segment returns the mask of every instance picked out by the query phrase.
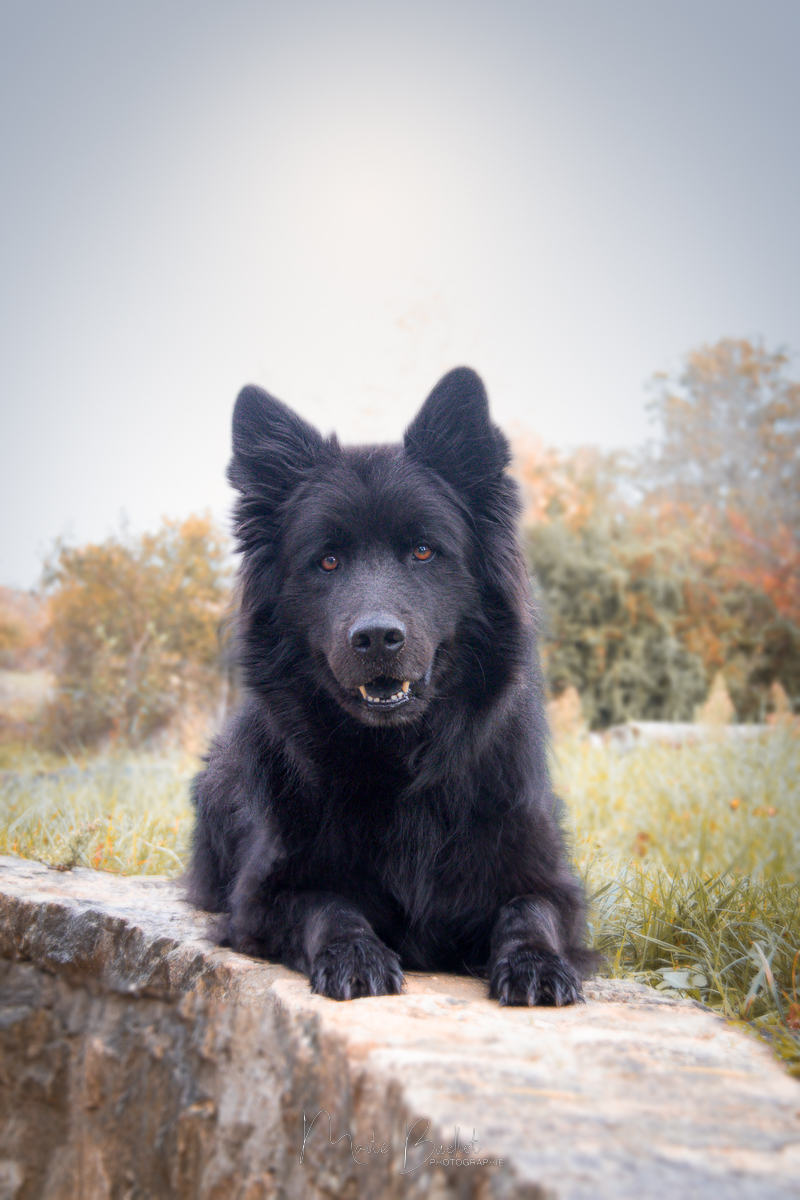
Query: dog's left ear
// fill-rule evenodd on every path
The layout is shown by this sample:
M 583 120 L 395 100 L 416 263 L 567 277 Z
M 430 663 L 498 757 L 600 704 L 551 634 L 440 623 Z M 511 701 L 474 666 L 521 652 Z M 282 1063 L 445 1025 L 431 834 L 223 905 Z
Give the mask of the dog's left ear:
M 409 456 L 424 464 L 446 479 L 458 491 L 477 498 L 495 483 L 510 460 L 508 444 L 500 430 L 491 422 L 486 391 L 481 379 L 472 369 L 460 367 L 451 371 L 440 380 L 405 433 L 404 444 Z

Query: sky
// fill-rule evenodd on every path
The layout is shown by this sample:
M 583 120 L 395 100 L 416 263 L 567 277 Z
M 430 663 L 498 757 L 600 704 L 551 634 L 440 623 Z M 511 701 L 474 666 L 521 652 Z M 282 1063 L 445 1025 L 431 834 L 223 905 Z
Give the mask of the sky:
M 224 478 L 232 403 L 242 384 L 255 381 L 346 442 L 396 440 L 443 371 L 464 362 L 484 375 L 496 419 L 511 433 L 524 428 L 559 446 L 633 447 L 648 436 L 648 382 L 657 371 L 676 371 L 688 350 L 726 336 L 763 338 L 768 346 L 800 351 L 800 5 L 794 0 L 437 0 L 281 0 L 0 0 L 0 583 L 32 587 L 55 537 L 81 542 L 106 538 L 126 520 L 133 531 L 206 509 L 225 523 L 232 498 Z

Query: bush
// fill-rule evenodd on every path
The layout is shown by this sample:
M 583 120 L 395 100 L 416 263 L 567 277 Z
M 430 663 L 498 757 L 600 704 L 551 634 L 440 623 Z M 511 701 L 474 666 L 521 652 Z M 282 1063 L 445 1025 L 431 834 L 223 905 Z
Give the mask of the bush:
M 707 692 L 708 682 L 702 661 L 682 644 L 676 633 L 676 620 L 685 611 L 681 585 L 607 535 L 590 527 L 574 531 L 561 522 L 540 525 L 528 531 L 528 551 L 546 616 L 545 649 L 547 674 L 553 694 L 557 696 L 571 685 L 578 689 L 587 720 L 594 729 L 634 719 L 689 720 Z
M 44 610 L 40 598 L 36 594 L 0 585 L 0 670 L 33 670 L 42 665 L 42 637 L 44 622 Z
M 518 441 L 516 471 L 523 488 L 530 561 L 538 578 L 548 624 L 546 648 L 551 689 L 556 698 L 569 685 L 578 689 L 586 716 L 594 728 L 630 719 L 689 720 L 717 673 L 722 672 L 739 721 L 762 721 L 769 709 L 771 688 L 779 683 L 795 712 L 800 710 L 800 384 L 788 378 L 788 356 L 748 342 L 729 340 L 690 353 L 678 378 L 658 377 L 651 410 L 660 427 L 657 443 L 633 457 L 582 448 L 566 455 L 530 438 Z
M 228 598 L 227 543 L 208 517 L 191 517 L 182 522 L 165 522 L 155 534 L 113 537 L 100 544 L 74 548 L 59 544 L 44 573 L 49 602 L 49 641 L 57 683 L 56 696 L 44 720 L 48 740 L 58 745 L 91 744 L 109 737 L 135 746 L 168 725 L 184 707 L 207 704 L 220 685 L 219 624 Z

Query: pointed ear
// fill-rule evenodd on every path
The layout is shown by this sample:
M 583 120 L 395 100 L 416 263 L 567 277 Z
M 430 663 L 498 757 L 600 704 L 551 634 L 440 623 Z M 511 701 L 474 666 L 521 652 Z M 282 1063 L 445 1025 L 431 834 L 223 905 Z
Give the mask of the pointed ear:
M 436 472 L 461 493 L 476 499 L 494 485 L 510 460 L 508 445 L 502 433 L 490 420 L 487 395 L 480 377 L 469 368 L 461 367 L 451 371 L 441 379 L 406 432 L 404 441 L 407 454 Z
M 245 495 L 257 492 L 262 500 L 278 502 L 299 479 L 303 471 L 313 463 L 323 445 L 320 433 L 286 406 L 263 390 L 253 385 L 248 385 L 238 394 L 233 415 L 233 457 L 228 469 L 228 477 L 232 485 Z

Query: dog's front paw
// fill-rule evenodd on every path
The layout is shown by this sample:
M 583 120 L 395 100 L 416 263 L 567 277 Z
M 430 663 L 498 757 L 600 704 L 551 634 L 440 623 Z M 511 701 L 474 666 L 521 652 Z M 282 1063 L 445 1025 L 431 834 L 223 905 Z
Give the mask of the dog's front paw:
M 314 959 L 310 979 L 312 992 L 337 1000 L 347 1000 L 365 996 L 374 996 L 400 993 L 404 981 L 398 956 L 377 939 L 357 937 L 340 939 L 325 947 Z
M 561 1006 L 583 1001 L 580 977 L 574 968 L 563 958 L 553 952 L 521 947 L 500 958 L 493 966 L 490 977 L 490 995 L 504 1005 L 538 1005 Z

